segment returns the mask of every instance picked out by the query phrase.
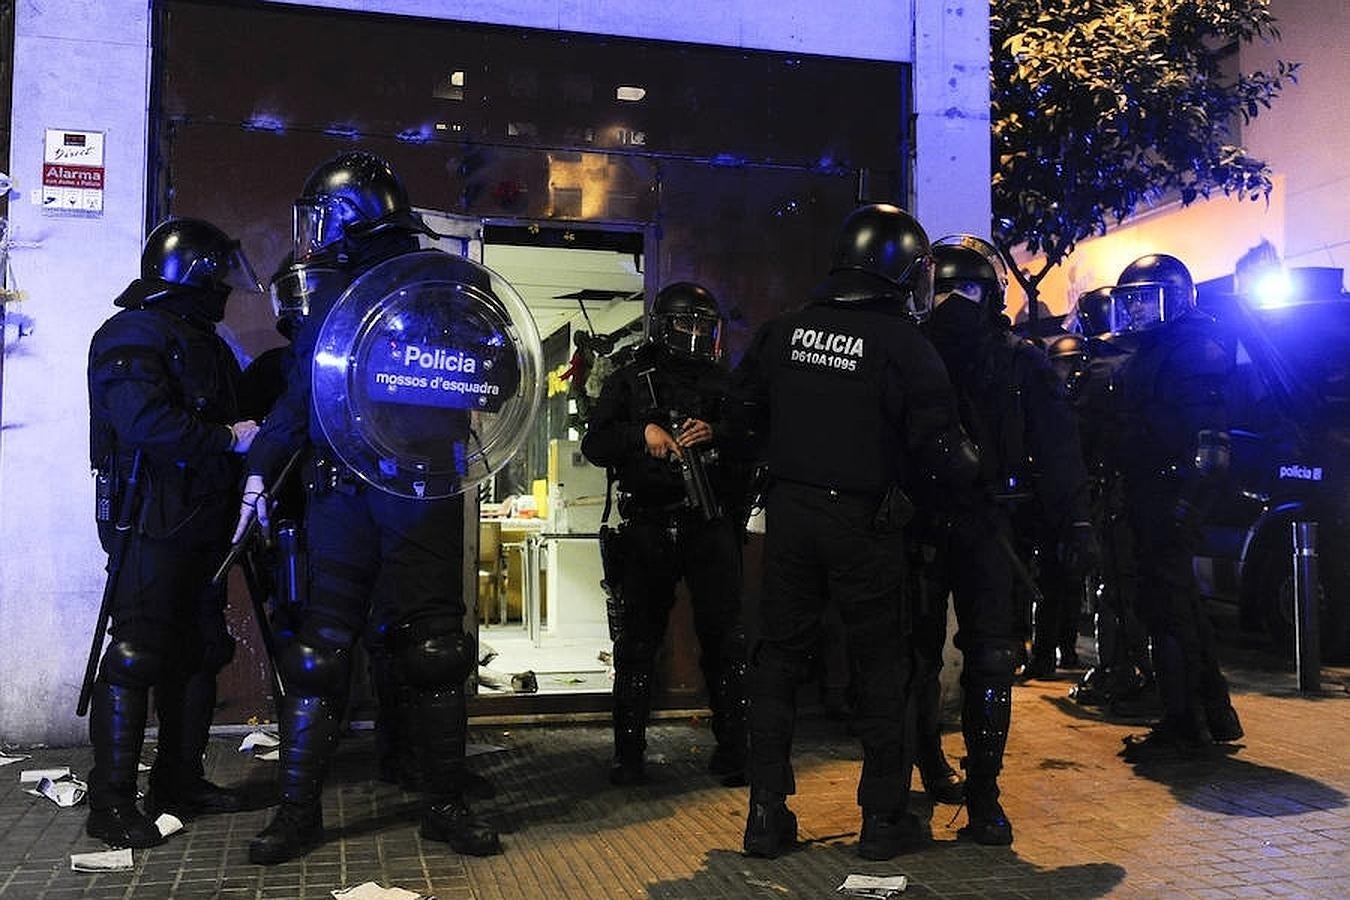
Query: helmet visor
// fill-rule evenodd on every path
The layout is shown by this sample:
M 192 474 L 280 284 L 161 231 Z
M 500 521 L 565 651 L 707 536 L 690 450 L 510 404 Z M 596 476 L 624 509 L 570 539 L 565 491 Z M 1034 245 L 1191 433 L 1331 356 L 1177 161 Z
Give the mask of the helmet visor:
M 293 239 L 294 259 L 299 260 L 307 259 L 340 242 L 346 233 L 349 225 L 360 220 L 359 213 L 350 202 L 342 198 L 327 196 L 312 198 L 303 198 L 295 202 L 293 209 Z
M 273 310 L 278 318 L 302 319 L 309 314 L 312 299 L 317 296 L 326 296 L 331 299 L 339 295 L 351 279 L 347 273 L 339 269 L 293 265 L 273 278 L 269 286 Z
M 718 317 L 699 312 L 683 312 L 666 316 L 663 329 L 663 339 L 669 349 L 683 355 L 716 360 L 720 355 L 720 341 L 721 323 Z
M 1165 321 L 1165 286 L 1157 283 L 1141 283 L 1114 287 L 1111 292 L 1111 333 L 1142 331 Z
M 265 293 L 262 284 L 242 247 L 236 242 L 224 261 L 224 267 L 217 280 L 231 287 L 259 294 Z

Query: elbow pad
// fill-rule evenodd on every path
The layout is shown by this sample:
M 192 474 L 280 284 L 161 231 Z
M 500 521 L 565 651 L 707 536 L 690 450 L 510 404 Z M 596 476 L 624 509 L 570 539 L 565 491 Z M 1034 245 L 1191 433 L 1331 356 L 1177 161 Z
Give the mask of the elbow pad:
M 1194 468 L 1201 477 L 1214 477 L 1226 475 L 1231 461 L 1231 438 L 1228 432 L 1219 430 L 1205 429 L 1197 433 L 1197 447 L 1194 459 Z

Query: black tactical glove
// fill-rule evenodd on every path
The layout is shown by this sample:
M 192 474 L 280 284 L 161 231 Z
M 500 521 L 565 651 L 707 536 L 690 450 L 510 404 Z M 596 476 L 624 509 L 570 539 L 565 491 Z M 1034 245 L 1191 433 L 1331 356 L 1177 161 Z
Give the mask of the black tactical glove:
M 1100 563 L 1101 551 L 1094 528 L 1089 522 L 1074 522 L 1065 529 L 1058 544 L 1058 557 L 1067 574 L 1073 577 L 1083 577 Z

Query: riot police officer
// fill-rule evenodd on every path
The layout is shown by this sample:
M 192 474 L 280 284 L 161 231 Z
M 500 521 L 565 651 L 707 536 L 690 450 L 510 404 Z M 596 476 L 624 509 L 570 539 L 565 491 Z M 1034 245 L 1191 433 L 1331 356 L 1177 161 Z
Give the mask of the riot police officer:
M 934 309 L 926 327 L 956 388 L 962 423 L 980 450 L 980 494 L 973 502 L 948 505 L 914 530 L 927 550 L 920 574 L 927 595 L 941 598 L 952 592 L 958 624 L 955 645 L 964 653 L 962 727 L 967 752 L 965 797 L 970 821 L 958 835 L 985 845 L 1011 844 L 1012 828 L 998 800 L 998 783 L 1011 717 L 1011 689 L 1020 637 L 1013 578 L 1030 578 L 1011 545 L 1011 519 L 1015 505 L 1033 501 L 1047 531 L 1057 537 L 1055 549 L 1066 569 L 1079 570 L 1095 553 L 1095 537 L 1088 520 L 1087 481 L 1075 426 L 1039 345 L 1013 335 L 1003 311 L 1006 276 L 1000 255 L 988 242 L 972 235 L 956 235 L 934 246 Z M 916 655 L 922 662 L 916 756 L 926 785 L 951 781 L 938 738 L 936 715 L 937 674 L 945 632 L 945 606 L 922 610 L 915 620 Z
M 262 291 L 239 244 L 209 222 L 182 217 L 161 222 L 146 238 L 138 278 L 113 302 L 122 309 L 100 327 L 91 341 L 88 371 L 91 424 L 91 461 L 100 482 L 99 534 L 117 579 L 110 587 L 111 638 L 92 686 L 90 732 L 95 762 L 89 778 L 87 833 L 115 846 L 147 847 L 163 840 L 149 818 L 165 810 L 181 816 L 239 810 L 238 796 L 205 781 L 202 761 L 215 704 L 217 673 L 232 659 L 235 644 L 225 624 L 225 587 L 211 586 L 212 574 L 228 543 L 240 468 L 238 456 L 248 450 L 258 425 L 239 416 L 239 364 L 216 330 L 233 286 Z M 136 807 L 137 772 L 152 686 L 159 729 L 157 754 L 149 776 L 146 816 Z M 125 537 L 116 538 L 114 528 L 125 526 Z
M 614 755 L 609 779 L 617 786 L 644 782 L 645 732 L 650 710 L 655 657 L 662 644 L 678 580 L 683 578 L 689 589 L 716 744 L 708 769 L 730 784 L 743 783 L 746 752 L 745 695 L 745 636 L 741 621 L 742 542 L 748 480 L 747 449 L 725 425 L 729 376 L 720 351 L 722 317 L 716 300 L 706 288 L 688 281 L 666 285 L 656 296 L 648 316 L 648 339 L 625 364 L 606 377 L 580 448 L 586 458 L 617 476 L 623 522 L 617 536 L 617 553 L 606 554 L 610 567 L 621 560 L 622 575 L 606 574 L 617 587 L 618 614 L 615 618 L 613 711 Z M 697 484 L 700 470 L 706 487 L 701 495 Z
M 1083 705 L 1118 707 L 1127 702 L 1147 701 L 1153 682 L 1147 635 L 1137 616 L 1134 537 L 1128 523 L 1120 456 L 1130 451 L 1120 438 L 1122 418 L 1117 398 L 1121 387 L 1120 371 L 1130 355 L 1129 341 L 1114 339 L 1110 332 L 1112 285 L 1081 293 L 1069 321 L 1073 331 L 1054 340 L 1050 348 L 1051 362 L 1063 381 L 1069 401 L 1078 418 L 1082 448 L 1089 475 L 1092 521 L 1100 538 L 1101 556 L 1097 570 L 1089 574 L 1089 592 L 1094 602 L 1094 634 L 1097 660 L 1070 691 L 1071 698 Z
M 1134 350 L 1121 369 L 1121 459 L 1128 516 L 1135 542 L 1139 582 L 1137 598 L 1153 644 L 1153 659 L 1163 711 L 1162 718 L 1145 740 L 1130 749 L 1137 754 L 1199 752 L 1212 742 L 1231 742 L 1244 735 L 1217 660 L 1214 634 L 1201 605 L 1193 568 L 1201 523 L 1226 475 L 1230 453 L 1226 384 L 1235 363 L 1232 352 L 1217 335 L 1214 320 L 1196 309 L 1194 283 L 1186 266 L 1174 256 L 1150 253 L 1125 267 L 1112 291 L 1112 327 Z
M 774 319 L 761 329 L 735 373 L 750 429 L 762 439 L 771 482 L 766 496 L 765 579 L 750 675 L 751 791 L 743 848 L 751 856 L 776 857 L 796 840 L 796 818 L 784 801 L 796 788 L 790 757 L 798 685 L 807 678 L 826 599 L 837 604 L 846 632 L 855 692 L 854 723 L 864 754 L 857 796 L 863 814 L 858 854 L 866 859 L 889 859 L 923 838 L 924 826 L 908 810 L 909 777 L 904 726 L 910 679 L 903 528 L 912 511 L 906 494 L 912 481 L 932 477 L 954 490 L 971 484 L 978 459 L 958 423 L 951 387 L 940 358 L 913 321 L 928 309 L 931 299 L 930 241 L 918 221 L 894 205 L 861 206 L 846 219 L 835 244 L 831 271 L 805 306 Z
M 1035 559 L 1037 567 L 1036 576 L 1040 592 L 1032 620 L 1031 651 L 1023 676 L 1032 679 L 1053 677 L 1057 669 L 1075 669 L 1080 666 L 1077 651 L 1078 621 L 1086 584 L 1083 571 L 1065 571 L 1057 554 L 1053 531 L 1038 527 L 1038 545 Z M 1074 432 L 1081 440 L 1082 428 L 1073 402 L 1088 374 L 1090 359 L 1086 338 L 1076 333 L 1063 333 L 1045 340 L 1045 351 L 1049 366 L 1074 422 Z M 1047 524 L 1037 515 L 1035 526 Z
M 373 489 L 343 463 L 318 422 L 319 396 L 311 389 L 318 334 L 344 285 L 377 266 L 418 249 L 418 234 L 433 234 L 411 207 L 405 185 L 386 160 L 365 151 L 348 151 L 329 159 L 310 174 L 295 205 L 294 261 L 300 276 L 317 271 L 328 273 L 309 297 L 309 314 L 294 340 L 295 363 L 285 390 L 250 451 L 238 536 L 255 516 L 266 518 L 268 499 L 263 488 L 293 452 L 308 447 L 313 457 L 306 476 L 305 526 L 310 578 L 308 601 L 295 634 L 282 651 L 279 665 L 288 690 L 279 710 L 281 738 L 280 805 L 271 824 L 249 844 L 250 861 L 270 865 L 301 855 L 324 839 L 320 799 L 324 771 L 335 747 L 351 679 L 352 650 L 370 615 L 387 616 L 400 693 L 399 714 L 409 720 L 402 733 L 412 742 L 424 796 L 420 832 L 425 839 L 448 842 L 457 852 L 481 856 L 501 852 L 497 831 L 471 813 L 460 791 L 468 723 L 464 685 L 476 662 L 475 640 L 463 630 L 462 562 L 464 513 L 462 494 L 421 500 Z

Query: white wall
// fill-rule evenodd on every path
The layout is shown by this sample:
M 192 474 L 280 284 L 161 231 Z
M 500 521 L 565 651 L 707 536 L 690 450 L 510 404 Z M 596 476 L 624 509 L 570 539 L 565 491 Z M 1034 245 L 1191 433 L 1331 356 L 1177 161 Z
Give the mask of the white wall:
M 1327 266 L 1350 268 L 1350 154 L 1345 149 L 1350 146 L 1350 54 L 1345 47 L 1350 36 L 1350 4 L 1342 0 L 1274 0 L 1272 6 L 1282 37 L 1277 43 L 1255 45 L 1241 51 L 1242 71 L 1273 70 L 1276 59 L 1302 62 L 1298 84 L 1288 87 L 1270 110 L 1265 110 L 1244 130 L 1243 139 L 1252 154 L 1266 161 L 1285 181 L 1286 220 L 1281 223 L 1282 243 L 1278 234 L 1268 235 L 1291 266 Z
M 16 4 L 10 174 L 19 182 L 8 207 L 16 241 L 41 244 L 13 251 L 12 266 L 16 282 L 27 294 L 22 311 L 35 321 L 33 333 L 15 345 L 13 331 L 7 335 L 0 449 L 0 740 L 20 742 L 68 743 L 84 739 L 84 725 L 73 714 L 102 585 L 102 557 L 93 528 L 85 379 L 86 359 L 91 334 L 113 309 L 110 301 L 136 273 L 143 235 L 149 17 L 146 2 L 60 1 Z M 105 131 L 106 207 L 101 218 L 47 218 L 28 196 L 40 184 L 45 128 Z
M 11 167 L 21 195 L 10 200 L 10 216 L 18 241 L 40 241 L 39 248 L 16 250 L 12 264 L 36 330 L 17 344 L 7 335 L 0 462 L 0 742 L 67 744 L 85 740 L 85 725 L 73 712 L 101 590 L 103 558 L 94 533 L 87 449 L 86 353 L 91 333 L 112 311 L 111 300 L 137 272 L 145 198 L 149 15 L 147 0 L 46 0 L 16 4 Z M 683 4 L 624 0 L 330 0 L 306 5 L 784 51 L 915 62 L 920 150 L 916 165 L 917 211 L 934 235 L 956 230 L 987 231 L 989 220 L 987 156 L 987 7 L 978 1 L 864 0 L 832 4 L 813 0 L 687 0 Z M 48 218 L 27 196 L 40 182 L 44 128 L 105 131 L 107 144 L 105 209 L 101 218 Z M 916 44 L 913 27 L 916 6 L 922 29 Z M 876 112 L 881 119 L 901 112 L 888 109 Z
M 659 0 L 417 0 L 271 0 L 278 5 L 320 6 L 328 8 L 576 32 L 867 59 L 909 61 L 912 6 L 915 0 L 774 0 L 687 0 L 681 3 Z M 916 0 L 925 6 L 930 0 Z

